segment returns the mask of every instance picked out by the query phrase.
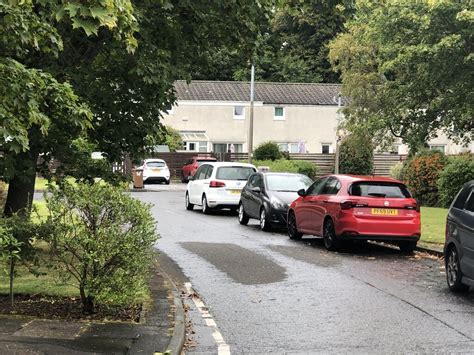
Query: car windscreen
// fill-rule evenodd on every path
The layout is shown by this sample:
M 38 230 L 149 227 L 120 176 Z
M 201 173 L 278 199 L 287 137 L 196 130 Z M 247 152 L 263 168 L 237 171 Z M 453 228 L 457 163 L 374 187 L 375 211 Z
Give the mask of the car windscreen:
M 349 190 L 350 195 L 356 196 L 367 197 L 374 197 L 397 198 L 410 198 L 411 196 L 408 190 L 403 184 L 388 182 L 367 181 L 365 182 L 357 182 L 352 184 Z
M 255 172 L 255 169 L 251 167 L 235 166 L 227 166 L 223 167 L 218 167 L 216 174 L 216 178 L 222 180 L 241 180 L 246 181 L 251 174 Z
M 307 189 L 313 182 L 309 177 L 302 175 L 287 175 L 283 174 L 279 175 L 277 174 L 275 175 L 267 175 L 266 178 L 267 185 L 267 189 L 271 191 L 296 192 L 301 189 Z
M 146 165 L 148 167 L 154 168 L 163 167 L 166 165 L 164 162 L 156 161 L 150 161 L 152 162 L 147 162 Z

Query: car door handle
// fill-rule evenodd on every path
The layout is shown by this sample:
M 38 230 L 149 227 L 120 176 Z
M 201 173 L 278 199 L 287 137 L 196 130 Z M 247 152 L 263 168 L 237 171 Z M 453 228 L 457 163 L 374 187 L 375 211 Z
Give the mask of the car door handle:
M 331 201 L 327 200 L 323 200 L 324 203 L 329 203 Z

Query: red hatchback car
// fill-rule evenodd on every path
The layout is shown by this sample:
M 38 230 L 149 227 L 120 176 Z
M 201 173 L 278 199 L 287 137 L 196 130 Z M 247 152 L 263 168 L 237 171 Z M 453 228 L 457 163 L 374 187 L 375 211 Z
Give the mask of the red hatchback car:
M 197 156 L 188 160 L 182 169 L 182 174 L 181 181 L 184 183 L 189 181 L 189 177 L 194 176 L 194 175 L 196 171 L 202 163 L 207 162 L 214 162 L 218 160 L 214 157 L 208 156 Z
M 420 210 L 416 200 L 412 198 L 406 186 L 401 182 L 390 178 L 363 176 L 341 175 L 331 175 L 320 178 L 316 181 L 306 190 L 297 191 L 300 197 L 291 203 L 288 213 L 287 225 L 290 239 L 300 239 L 303 234 L 323 236 L 325 247 L 329 250 L 336 250 L 344 240 L 369 240 L 386 241 L 396 243 L 403 252 L 413 252 L 420 237 Z

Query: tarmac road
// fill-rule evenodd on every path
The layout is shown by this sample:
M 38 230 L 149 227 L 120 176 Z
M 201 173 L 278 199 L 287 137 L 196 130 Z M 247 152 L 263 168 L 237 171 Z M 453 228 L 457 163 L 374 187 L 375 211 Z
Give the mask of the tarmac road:
M 203 215 L 197 206 L 193 212 L 184 209 L 184 190 L 134 193 L 135 197 L 154 204 L 153 213 L 158 222 L 158 231 L 162 235 L 156 246 L 162 253 L 162 265 L 178 284 L 194 290 L 200 296 L 184 298 L 194 330 L 188 353 L 254 354 L 273 353 L 372 353 L 403 352 L 442 353 L 451 352 L 474 353 L 474 291 L 464 295 L 453 295 L 446 288 L 443 262 L 423 254 L 404 256 L 396 249 L 371 244 L 359 245 L 337 253 L 327 252 L 319 238 L 305 238 L 300 242 L 290 241 L 284 231 L 261 232 L 256 221 L 251 221 L 247 227 L 239 225 L 236 215 L 229 212 L 218 212 L 210 216 Z

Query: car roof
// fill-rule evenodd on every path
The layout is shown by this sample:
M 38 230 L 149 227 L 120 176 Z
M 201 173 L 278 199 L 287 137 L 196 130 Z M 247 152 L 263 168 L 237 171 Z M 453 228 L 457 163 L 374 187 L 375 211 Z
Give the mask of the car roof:
M 204 160 L 217 161 L 217 158 L 208 156 L 195 156 L 191 159 L 200 160 Z
M 371 182 L 369 181 L 378 182 L 390 182 L 395 183 L 404 184 L 403 182 L 389 177 L 373 176 L 358 175 L 344 174 L 331 174 L 326 176 L 332 176 L 349 183 L 364 181 L 366 181 Z
M 474 185 L 474 180 L 469 180 L 471 181 L 466 182 L 463 187 L 464 188 L 469 187 L 473 187 Z
M 300 173 L 284 172 L 275 172 L 261 171 L 259 173 L 265 176 L 277 175 L 294 176 L 307 176 L 305 175 Z
M 256 168 L 253 164 L 236 162 L 215 162 L 209 161 L 211 162 L 206 162 L 205 164 L 211 165 L 216 167 L 229 166 L 249 167 Z

